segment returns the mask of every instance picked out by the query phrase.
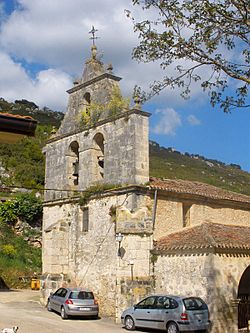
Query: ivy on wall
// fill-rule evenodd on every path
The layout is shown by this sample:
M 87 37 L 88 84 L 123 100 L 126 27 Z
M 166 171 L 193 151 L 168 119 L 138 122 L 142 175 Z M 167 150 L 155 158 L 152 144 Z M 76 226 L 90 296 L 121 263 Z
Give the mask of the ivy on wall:
M 81 125 L 85 126 L 88 125 L 95 125 L 99 120 L 104 112 L 107 112 L 107 115 L 111 117 L 129 109 L 130 101 L 129 99 L 122 96 L 120 88 L 118 86 L 114 86 L 111 93 L 109 101 L 106 103 L 100 103 L 93 101 L 80 113 L 80 121 Z

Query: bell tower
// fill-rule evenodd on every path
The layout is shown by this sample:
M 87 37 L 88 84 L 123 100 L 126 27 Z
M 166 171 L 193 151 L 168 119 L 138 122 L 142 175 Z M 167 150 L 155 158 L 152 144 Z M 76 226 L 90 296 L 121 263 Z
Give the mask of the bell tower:
M 60 127 L 57 132 L 48 142 L 44 150 L 46 154 L 46 188 L 61 189 L 57 191 L 49 190 L 44 199 L 49 201 L 67 196 L 67 191 L 73 190 L 78 191 L 85 190 L 92 185 L 101 184 L 115 184 L 126 185 L 145 184 L 149 179 L 148 124 L 149 113 L 142 111 L 138 100 L 131 109 L 120 93 L 119 82 L 121 78 L 113 74 L 111 64 L 105 65 L 97 58 L 97 47 L 93 41 L 90 58 L 86 60 L 80 80 L 75 80 L 73 87 L 68 90 L 69 98 L 67 111 Z

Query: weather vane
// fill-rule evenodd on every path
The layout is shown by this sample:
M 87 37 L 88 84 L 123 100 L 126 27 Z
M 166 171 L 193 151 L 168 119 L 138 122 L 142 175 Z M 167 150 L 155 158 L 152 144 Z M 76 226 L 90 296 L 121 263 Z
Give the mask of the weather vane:
M 99 38 L 100 37 L 95 36 L 95 34 L 98 30 L 93 27 L 95 26 L 92 26 L 92 29 L 88 32 L 93 35 L 92 36 L 92 37 L 89 38 L 93 41 L 93 46 L 95 46 L 95 40 Z

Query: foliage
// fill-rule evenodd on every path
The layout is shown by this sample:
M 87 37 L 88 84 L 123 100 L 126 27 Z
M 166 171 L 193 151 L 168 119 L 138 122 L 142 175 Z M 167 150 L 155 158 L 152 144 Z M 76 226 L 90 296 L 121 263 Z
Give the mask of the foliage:
M 38 109 L 37 105 L 34 103 L 23 99 L 21 100 L 16 100 L 15 103 L 9 102 L 2 98 L 0 98 L 0 110 L 3 112 L 7 112 L 11 114 L 16 114 L 26 116 L 30 116 L 37 120 L 40 125 L 48 125 L 52 126 L 59 127 L 60 124 L 64 116 L 65 115 L 61 112 L 53 111 L 46 107 L 42 109 Z
M 35 187 L 39 188 L 43 187 L 44 183 L 44 156 L 41 150 L 50 134 L 53 126 L 43 125 L 39 125 L 37 129 L 35 138 L 25 138 L 19 142 L 15 144 L 0 144 L 0 150 L 1 162 L 6 171 L 10 177 L 7 178 L 1 177 L 1 182 L 7 185 L 11 185 L 27 187 Z
M 110 116 L 114 116 L 122 111 L 127 110 L 129 107 L 130 101 L 128 98 L 124 98 L 122 95 L 120 90 L 118 86 L 115 86 L 112 91 L 111 97 L 109 102 L 107 103 L 106 108 L 108 109 L 109 113 Z
M 41 249 L 32 247 L 20 236 L 16 236 L 11 227 L 6 225 L 2 226 L 0 224 L 0 275 L 4 280 L 9 287 L 28 287 L 18 278 L 21 276 L 31 276 L 35 272 L 41 272 Z
M 107 112 L 107 116 L 114 116 L 128 109 L 129 107 L 129 99 L 123 97 L 121 93 L 120 89 L 118 86 L 114 86 L 110 95 L 109 101 L 105 103 L 99 103 L 95 101 L 91 101 L 91 103 L 81 112 L 80 117 L 81 117 L 80 122 L 84 125 L 94 125 L 97 123 L 104 112 Z
M 16 255 L 17 251 L 16 250 L 12 244 L 6 244 L 2 246 L 2 250 L 1 248 L 3 254 L 10 258 L 12 258 Z
M 17 211 L 16 202 L 12 201 L 5 201 L 7 202 L 0 203 L 0 219 L 2 223 L 13 225 L 17 220 Z
M 24 194 L 19 194 L 15 200 L 17 208 L 16 213 L 17 211 L 17 216 L 22 220 L 32 225 L 36 224 L 36 221 L 41 219 L 42 217 L 42 212 L 43 208 L 42 207 L 42 203 L 41 199 L 36 197 L 34 194 L 30 193 L 26 193 Z
M 181 1 L 171 0 L 133 0 L 133 4 L 141 6 L 148 14 L 149 19 L 137 22 L 133 17 L 134 29 L 139 35 L 140 42 L 133 52 L 133 57 L 140 62 L 159 61 L 161 67 L 164 71 L 165 78 L 161 81 L 156 81 L 152 84 L 150 93 L 143 92 L 136 86 L 135 95 L 140 95 L 144 101 L 156 94 L 160 93 L 164 88 L 169 87 L 173 88 L 177 87 L 181 88 L 183 97 L 188 97 L 191 91 L 191 83 L 195 81 L 199 82 L 202 89 L 208 92 L 212 106 L 218 104 L 226 112 L 235 107 L 249 107 L 247 100 L 250 78 L 250 42 L 249 38 L 250 26 L 249 16 L 250 10 L 249 0 L 185 0 Z M 130 10 L 126 14 L 130 16 Z
M 42 215 L 42 201 L 34 195 L 29 193 L 24 194 L 19 194 L 16 198 L 12 200 L 8 200 L 4 202 L 0 203 L 0 219 L 3 223 L 7 224 L 12 225 L 16 222 L 18 218 L 34 226 L 37 222 L 37 220 L 40 220 Z

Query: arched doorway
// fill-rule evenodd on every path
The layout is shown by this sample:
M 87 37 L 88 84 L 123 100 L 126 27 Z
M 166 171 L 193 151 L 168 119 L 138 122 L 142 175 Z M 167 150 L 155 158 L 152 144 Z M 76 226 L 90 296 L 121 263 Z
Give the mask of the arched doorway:
M 248 266 L 246 270 L 244 272 L 240 280 L 238 290 L 238 299 L 240 299 L 240 301 L 238 307 L 238 327 L 239 329 L 248 328 L 248 322 L 250 319 L 250 266 Z

